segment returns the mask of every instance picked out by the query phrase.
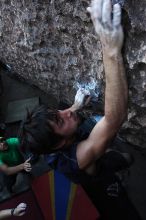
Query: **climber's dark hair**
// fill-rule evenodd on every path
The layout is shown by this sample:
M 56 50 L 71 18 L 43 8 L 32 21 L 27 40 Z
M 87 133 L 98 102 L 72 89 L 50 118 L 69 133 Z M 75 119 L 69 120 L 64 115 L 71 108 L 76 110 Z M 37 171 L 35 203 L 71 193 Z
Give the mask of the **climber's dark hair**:
M 59 141 L 63 138 L 58 135 L 55 134 L 48 121 L 50 120 L 52 121 L 56 121 L 57 123 L 58 117 L 58 111 L 49 109 L 44 106 L 40 106 L 36 108 L 31 112 L 29 112 L 28 110 L 26 119 L 21 123 L 19 134 L 22 149 L 26 151 L 28 150 L 29 151 L 33 153 L 42 154 L 47 153 L 51 153 L 54 151 L 54 147 L 59 143 Z

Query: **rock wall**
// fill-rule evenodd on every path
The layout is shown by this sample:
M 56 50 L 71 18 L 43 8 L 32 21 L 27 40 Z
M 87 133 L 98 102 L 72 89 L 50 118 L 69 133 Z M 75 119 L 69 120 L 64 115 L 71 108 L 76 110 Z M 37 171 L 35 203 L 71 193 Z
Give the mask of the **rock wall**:
M 77 81 L 82 81 L 86 80 L 91 76 L 102 83 L 104 81 L 101 48 L 100 42 L 98 42 L 89 16 L 86 12 L 86 8 L 90 1 L 86 0 L 34 0 L 0 0 L 0 59 L 5 63 L 10 65 L 12 71 L 28 82 L 37 86 L 46 92 L 57 98 L 57 100 L 65 100 L 71 103 L 75 92 L 74 86 Z M 146 70 L 146 4 L 145 0 L 141 1 L 135 0 L 126 0 L 123 9 L 123 20 L 125 31 L 125 45 L 123 50 L 129 85 L 129 110 L 128 119 L 125 123 L 121 132 L 128 141 L 142 147 L 146 147 Z

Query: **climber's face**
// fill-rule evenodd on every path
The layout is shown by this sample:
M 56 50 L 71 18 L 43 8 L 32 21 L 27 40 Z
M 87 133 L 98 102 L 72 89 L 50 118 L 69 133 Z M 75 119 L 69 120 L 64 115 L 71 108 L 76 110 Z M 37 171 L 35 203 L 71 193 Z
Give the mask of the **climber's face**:
M 53 129 L 54 133 L 55 133 L 63 137 L 69 137 L 73 135 L 75 133 L 80 122 L 80 120 L 76 112 L 71 111 L 70 109 L 65 109 L 67 110 L 61 110 L 61 111 L 59 110 L 57 114 L 57 121 L 51 121 L 49 122 L 51 126 Z

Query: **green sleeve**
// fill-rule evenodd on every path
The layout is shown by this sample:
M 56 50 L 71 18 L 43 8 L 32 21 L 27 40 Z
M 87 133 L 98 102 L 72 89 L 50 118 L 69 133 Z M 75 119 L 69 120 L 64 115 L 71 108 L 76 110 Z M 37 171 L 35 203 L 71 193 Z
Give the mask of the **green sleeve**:
M 0 166 L 4 164 L 3 161 L 0 160 Z
M 0 166 L 4 164 L 0 156 Z
M 20 144 L 20 142 L 18 138 L 10 138 L 6 140 L 6 142 L 9 146 L 13 146 L 18 147 Z

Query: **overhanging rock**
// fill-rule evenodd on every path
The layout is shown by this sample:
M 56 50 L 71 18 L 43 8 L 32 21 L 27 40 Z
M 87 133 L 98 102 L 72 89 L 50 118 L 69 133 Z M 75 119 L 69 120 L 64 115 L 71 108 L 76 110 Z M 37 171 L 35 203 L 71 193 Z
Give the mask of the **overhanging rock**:
M 60 0 L 42 1 L 38 0 L 34 1 L 30 0 L 19 1 L 9 0 L 11 1 L 4 0 L 0 2 L 0 59 L 11 66 L 13 72 L 15 72 L 27 81 L 37 86 L 46 92 L 56 96 L 58 100 L 65 100 L 71 103 L 75 92 L 73 86 L 79 79 L 83 79 L 89 76 L 93 77 L 97 80 L 103 82 L 103 70 L 101 48 L 100 42 L 98 42 L 89 16 L 86 12 L 86 8 L 90 1 L 84 0 L 78 1 Z M 125 37 L 124 56 L 129 85 L 129 112 L 128 119 L 125 123 L 121 132 L 130 142 L 142 147 L 146 147 L 146 68 L 146 1 L 130 0 L 124 0 L 123 12 L 124 16 L 123 20 L 125 31 Z

